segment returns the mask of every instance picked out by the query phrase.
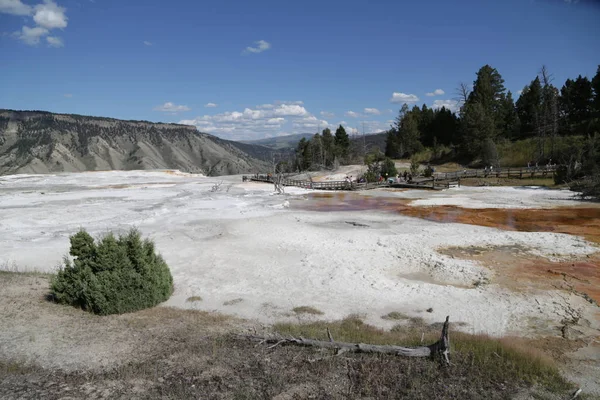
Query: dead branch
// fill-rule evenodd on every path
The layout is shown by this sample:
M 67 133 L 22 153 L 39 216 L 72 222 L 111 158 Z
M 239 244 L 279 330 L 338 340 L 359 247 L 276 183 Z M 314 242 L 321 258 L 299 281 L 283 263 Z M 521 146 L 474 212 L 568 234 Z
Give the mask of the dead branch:
M 220 181 L 220 182 L 214 184 L 211 189 L 211 192 L 215 192 L 220 191 L 221 186 L 223 182 L 224 181 Z
M 408 357 L 432 357 L 437 355 L 441 356 L 447 365 L 451 365 L 448 355 L 450 350 L 450 344 L 448 332 L 449 322 L 449 315 L 443 325 L 440 339 L 436 342 L 428 346 L 412 347 L 406 347 L 391 345 L 378 345 L 359 343 L 350 343 L 333 341 L 330 332 L 328 335 L 330 340 L 328 341 L 292 337 L 283 339 L 279 336 L 266 337 L 251 335 L 240 335 L 240 336 L 253 341 L 269 344 L 279 345 L 290 344 L 302 346 L 307 346 L 332 349 L 337 350 L 338 355 L 346 352 L 363 353 L 370 353 L 389 354 Z

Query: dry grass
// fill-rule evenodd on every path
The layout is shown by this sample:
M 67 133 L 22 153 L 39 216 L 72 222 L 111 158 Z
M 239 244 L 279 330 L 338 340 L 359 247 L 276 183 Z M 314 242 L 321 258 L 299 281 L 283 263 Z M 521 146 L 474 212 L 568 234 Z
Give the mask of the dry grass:
M 224 302 L 223 305 L 225 306 L 229 306 L 237 304 L 243 302 L 243 299 L 241 298 L 238 298 L 230 300 Z
M 406 320 L 410 318 L 410 317 L 405 314 L 398 312 L 394 311 L 380 317 L 385 320 Z
M 321 315 L 325 314 L 321 311 L 313 307 L 309 306 L 299 306 L 301 307 L 296 307 L 292 309 L 293 312 L 297 314 L 305 314 L 317 315 Z
M 553 393 L 568 390 L 571 386 L 560 374 L 557 367 L 552 360 L 530 345 L 516 338 L 495 339 L 484 335 L 472 335 L 451 331 L 451 339 L 454 362 L 461 365 L 458 369 L 481 382 L 519 382 L 530 385 L 540 385 Z M 356 343 L 391 344 L 410 346 L 416 346 L 433 343 L 439 339 L 442 326 L 441 322 L 427 326 L 421 318 L 410 318 L 411 325 L 407 326 L 399 325 L 388 331 L 371 326 L 356 318 L 347 318 L 338 322 L 318 322 L 303 324 L 276 324 L 275 330 L 284 335 L 327 340 L 327 328 L 329 328 L 335 340 Z
M 328 350 L 283 345 L 272 348 L 242 339 L 237 333 L 255 331 L 239 321 L 219 314 L 159 307 L 122 315 L 99 317 L 71 308 L 45 302 L 41 298 L 47 289 L 47 279 L 16 274 L 0 275 L 8 301 L 0 309 L 0 335 L 11 333 L 11 325 L 20 332 L 35 332 L 37 342 L 29 343 L 27 335 L 11 339 L 20 352 L 0 356 L 0 398 L 109 398 L 113 399 L 150 398 L 177 399 L 181 398 L 236 399 L 277 398 L 357 399 L 361 398 L 386 399 L 508 399 L 524 392 L 536 399 L 568 398 L 571 387 L 559 375 L 553 363 L 525 342 L 510 338 L 500 340 L 456 333 L 451 323 L 452 366 L 448 368 L 433 360 L 369 354 L 346 354 L 339 356 Z M 397 326 L 391 333 L 366 324 L 356 315 L 340 321 L 303 324 L 279 324 L 271 328 L 279 333 L 327 340 L 327 326 L 336 340 L 380 344 L 420 345 L 423 332 L 425 344 L 434 343 L 440 336 L 441 324 L 426 325 L 422 320 L 412 319 L 416 325 Z M 97 354 L 108 361 L 103 367 L 90 363 Z M 51 348 L 41 347 L 42 353 L 29 353 L 31 348 L 51 343 Z M 80 367 L 67 369 L 75 360 Z M 0 353 L 9 349 L 0 346 Z

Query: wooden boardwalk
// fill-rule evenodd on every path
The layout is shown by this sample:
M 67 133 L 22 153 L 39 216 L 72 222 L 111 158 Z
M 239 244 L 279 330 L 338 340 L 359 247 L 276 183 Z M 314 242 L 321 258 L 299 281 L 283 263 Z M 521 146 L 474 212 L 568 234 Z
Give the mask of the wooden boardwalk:
M 557 167 L 557 165 L 542 167 L 505 168 L 489 169 L 474 169 L 451 172 L 435 172 L 432 177 L 426 178 L 416 178 L 411 182 L 399 181 L 401 182 L 390 182 L 386 181 L 378 182 L 363 183 L 343 181 L 329 181 L 321 182 L 306 180 L 283 179 L 283 186 L 293 186 L 307 189 L 348 191 L 367 190 L 384 187 L 441 190 L 453 187 L 460 187 L 460 180 L 466 178 L 517 178 L 521 179 L 525 178 L 544 177 L 552 176 Z M 269 174 L 254 174 L 256 175 L 243 176 L 243 181 L 250 181 L 270 183 L 274 183 L 273 177 Z
M 558 165 L 551 165 L 553 166 L 537 167 L 505 168 L 499 168 L 491 170 L 479 169 L 450 172 L 444 173 L 445 172 L 435 173 L 434 174 L 435 179 L 439 181 L 455 181 L 461 178 L 517 178 L 521 179 L 525 178 L 544 177 L 552 176 Z
M 343 181 L 329 181 L 321 182 L 305 180 L 301 180 L 283 179 L 283 186 L 292 186 L 309 189 L 320 190 L 348 190 L 352 191 L 361 190 L 368 190 L 388 186 L 387 182 L 381 182 L 363 183 Z M 269 175 L 259 175 L 243 176 L 243 181 L 250 181 L 270 183 L 274 183 L 273 177 Z

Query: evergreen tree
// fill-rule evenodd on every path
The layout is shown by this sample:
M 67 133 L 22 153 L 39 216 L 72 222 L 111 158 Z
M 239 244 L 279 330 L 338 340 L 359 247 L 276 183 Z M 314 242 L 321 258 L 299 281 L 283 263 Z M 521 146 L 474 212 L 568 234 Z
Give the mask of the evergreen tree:
M 395 158 L 400 158 L 399 149 L 399 145 L 397 141 L 397 132 L 394 128 L 390 128 L 386 133 L 386 137 L 385 154 L 386 157 Z
M 596 74 L 592 79 L 591 83 L 592 83 L 593 96 L 592 105 L 592 114 L 593 112 L 591 127 L 590 125 L 590 130 L 597 133 L 600 132 L 600 66 L 599 64 Z
M 334 138 L 329 128 L 325 128 L 322 133 L 322 138 L 323 147 L 325 158 L 325 166 L 331 166 L 335 157 L 334 152 Z
M 429 146 L 434 146 L 434 140 L 437 144 L 450 145 L 459 143 L 460 139 L 458 131 L 459 125 L 459 120 L 456 114 L 450 110 L 443 107 L 434 111 L 434 116 L 429 127 L 431 139 L 431 143 L 427 144 Z
M 492 113 L 491 115 L 484 105 L 478 102 L 472 102 L 465 105 L 462 119 L 461 120 L 462 144 L 463 152 L 467 155 L 473 157 L 480 156 L 484 144 L 487 139 L 493 139 L 496 135 L 496 128 L 494 119 Z
M 467 101 L 462 110 L 462 124 L 461 128 L 463 135 L 463 149 L 466 154 L 473 157 L 480 156 L 480 152 L 483 144 L 488 138 L 494 140 L 504 133 L 505 119 L 504 110 L 506 107 L 506 96 L 505 92 L 504 81 L 497 70 L 486 64 L 478 71 L 476 80 L 474 81 L 473 88 L 467 99 Z
M 298 165 L 298 169 L 302 171 L 311 169 L 312 163 L 312 149 L 310 141 L 303 138 L 299 141 L 296 152 Z
M 520 129 L 520 122 L 514 102 L 512 97 L 512 93 L 508 91 L 504 102 L 502 111 L 504 120 L 503 129 L 503 136 L 507 138 L 513 139 L 518 137 Z
M 435 116 L 434 110 L 430 108 L 429 109 L 424 103 L 422 107 L 419 111 L 419 116 L 418 114 L 419 122 L 419 126 L 420 138 L 421 142 L 424 146 L 431 147 L 433 144 L 433 138 L 435 134 L 432 130 L 432 124 L 434 120 Z
M 520 138 L 534 137 L 539 134 L 541 124 L 542 102 L 542 87 L 538 76 L 527 86 L 525 86 L 516 104 L 517 112 L 520 123 Z
M 399 152 L 401 156 L 407 155 L 411 155 L 420 151 L 423 147 L 420 141 L 419 121 L 421 110 L 417 107 L 410 112 L 403 110 L 408 108 L 405 103 L 401 112 L 403 115 L 399 121 L 397 119 L 397 139 L 400 151 Z
M 592 84 L 587 77 L 582 77 L 580 74 L 575 81 L 568 79 L 561 89 L 560 96 L 560 109 L 564 124 L 564 130 L 571 134 L 583 134 L 587 133 L 589 125 L 589 121 L 592 115 L 593 101 L 593 95 Z
M 335 133 L 335 146 L 337 150 L 337 154 L 339 154 L 343 158 L 347 157 L 350 144 L 350 139 L 343 126 L 340 124 Z
M 311 163 L 313 166 L 324 167 L 324 151 L 323 146 L 322 139 L 319 133 L 316 133 L 310 141 L 311 151 L 312 156 Z

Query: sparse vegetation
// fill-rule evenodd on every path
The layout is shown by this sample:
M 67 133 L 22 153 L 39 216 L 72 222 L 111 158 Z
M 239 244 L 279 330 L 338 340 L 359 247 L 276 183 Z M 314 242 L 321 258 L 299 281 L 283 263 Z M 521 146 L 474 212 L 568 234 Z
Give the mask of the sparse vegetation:
M 88 398 L 100 395 L 112 398 L 271 398 L 278 396 L 295 398 L 360 398 L 445 399 L 449 398 L 498 400 L 512 398 L 518 394 L 524 398 L 549 399 L 568 398 L 573 389 L 558 373 L 552 362 L 535 350 L 542 342 L 508 338 L 500 340 L 456 332 L 451 322 L 452 366 L 447 368 L 432 360 L 370 354 L 345 354 L 338 356 L 327 350 L 289 346 L 259 346 L 236 335 L 243 327 L 220 314 L 160 307 L 102 319 L 32 299 L 31 287 L 36 298 L 44 293 L 43 284 L 50 278 L 5 272 L 0 284 L 23 287 L 27 291 L 11 293 L 6 307 L 0 309 L 0 317 L 17 319 L 32 324 L 29 329 L 39 325 L 39 316 L 61 322 L 49 330 L 36 331 L 35 338 L 41 344 L 55 336 L 69 335 L 73 343 L 75 362 L 87 362 L 77 351 L 93 338 L 111 362 L 109 368 L 95 369 L 90 365 L 70 371 L 7 358 L 0 361 L 0 398 L 23 398 L 25 393 L 41 398 Z M 441 323 L 421 326 L 399 326 L 391 332 L 370 326 L 355 315 L 340 321 L 305 324 L 277 324 L 272 329 L 280 334 L 327 340 L 328 326 L 335 340 L 345 341 L 418 346 L 424 333 L 424 344 L 439 339 Z M 118 351 L 107 351 L 113 345 L 111 335 L 124 330 L 128 332 Z M 29 333 L 16 341 L 29 345 Z M 70 347 L 68 343 L 58 342 L 54 350 Z M 40 357 L 39 362 L 55 362 L 54 357 Z M 560 342 L 559 348 L 566 352 L 565 342 Z
M 244 300 L 241 298 L 238 298 L 230 300 L 224 302 L 223 305 L 225 306 L 229 306 L 237 304 L 242 302 Z
M 408 318 L 410 317 L 405 314 L 395 311 L 394 311 L 382 316 L 381 318 L 387 320 L 403 320 L 410 319 Z
M 100 315 L 125 313 L 155 306 L 169 298 L 173 290 L 173 280 L 167 265 L 160 255 L 156 254 L 154 244 L 150 239 L 142 240 L 140 232 L 134 229 L 127 234 L 117 238 L 110 232 L 97 242 L 84 230 L 70 237 L 71 246 L 70 253 L 74 260 L 65 257 L 63 266 L 51 283 L 52 295 L 57 302 L 69 304 Z
M 321 315 L 325 314 L 321 311 L 313 307 L 309 306 L 299 306 L 301 307 L 296 307 L 292 309 L 293 312 L 297 314 L 307 314 L 317 315 Z
M 519 385 L 539 385 L 549 392 L 563 393 L 572 387 L 561 375 L 558 369 L 551 359 L 547 357 L 540 351 L 530 346 L 526 342 L 515 338 L 495 339 L 485 335 L 472 335 L 454 331 L 450 333 L 452 346 L 452 361 L 457 364 L 453 367 L 452 375 L 466 377 L 468 381 L 472 381 L 473 387 L 481 387 L 491 384 L 496 386 L 496 392 L 501 385 L 509 391 Z M 426 325 L 421 318 L 407 326 L 397 326 L 390 332 L 369 325 L 356 318 L 348 318 L 337 322 L 317 322 L 302 324 L 277 324 L 274 328 L 279 334 L 328 340 L 327 331 L 328 327 L 335 340 L 356 343 L 391 344 L 411 346 L 419 346 L 423 343 L 432 343 L 439 339 L 441 324 Z M 429 369 L 433 365 L 422 365 L 420 371 L 433 374 L 437 368 Z M 471 384 L 461 380 L 464 390 Z M 366 374 L 367 363 L 360 369 Z M 414 377 L 416 385 L 419 378 Z M 496 395 L 490 391 L 491 396 Z
M 187 298 L 186 301 L 187 302 L 199 302 L 203 300 L 204 299 L 200 296 L 199 296 L 195 295 L 197 296 L 192 296 Z

